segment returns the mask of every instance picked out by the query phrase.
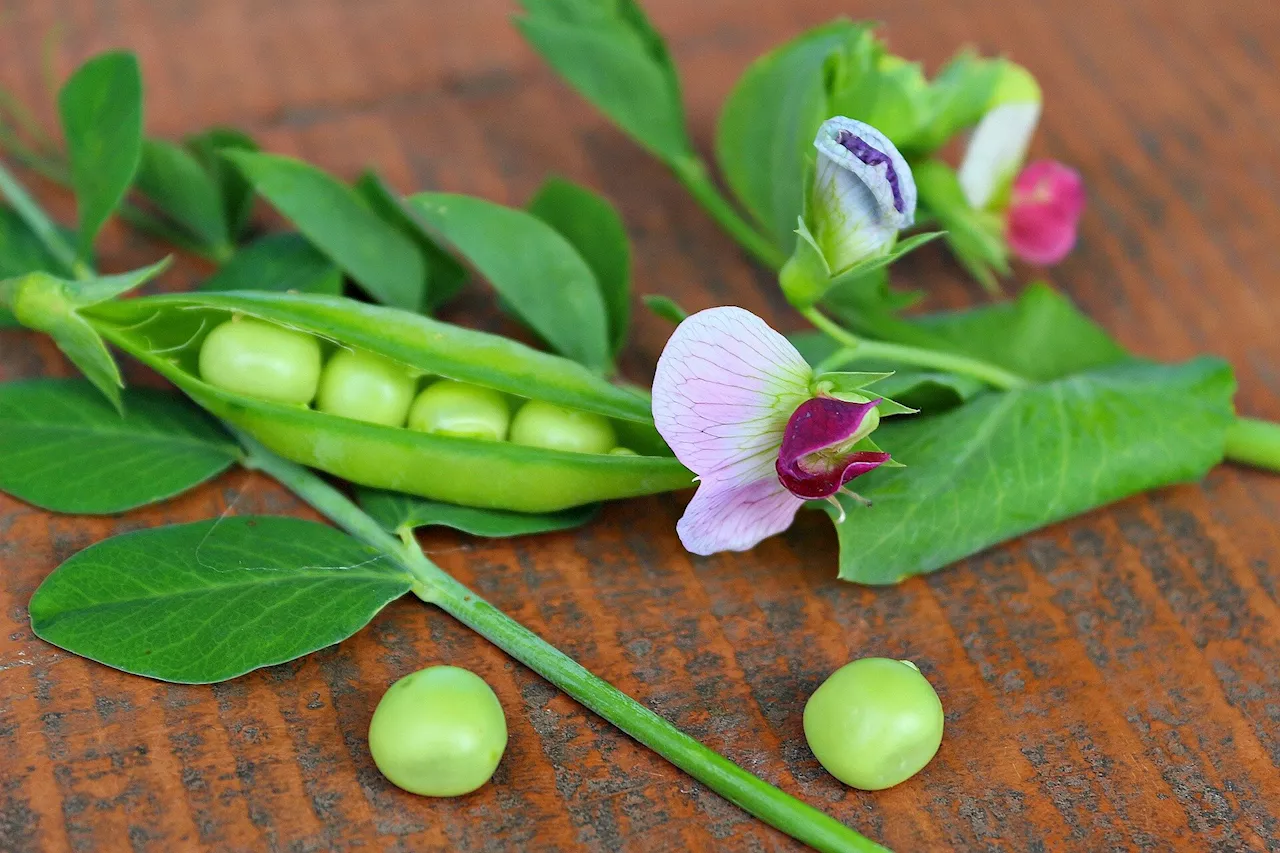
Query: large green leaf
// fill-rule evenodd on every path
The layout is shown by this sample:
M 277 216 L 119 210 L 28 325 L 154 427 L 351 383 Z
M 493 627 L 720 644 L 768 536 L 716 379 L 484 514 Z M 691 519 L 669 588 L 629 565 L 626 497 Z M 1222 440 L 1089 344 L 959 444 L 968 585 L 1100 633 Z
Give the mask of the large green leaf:
M 116 51 L 100 55 L 81 66 L 64 85 L 59 95 L 58 103 L 79 210 L 79 252 L 82 259 L 89 256 L 95 239 L 104 223 L 123 198 L 138 168 L 142 144 L 143 112 L 141 76 L 136 58 L 131 52 Z
M 439 193 L 423 193 L 412 196 L 408 202 L 416 213 L 482 273 L 517 314 L 555 350 L 595 370 L 606 371 L 611 363 L 606 309 L 593 271 L 568 241 L 547 224 L 529 213 L 469 196 Z
M 1235 421 L 1231 401 L 1235 386 L 1230 368 L 1218 359 L 1202 358 L 1179 365 L 1126 364 L 1005 393 L 989 393 L 943 415 L 892 420 L 876 431 L 876 441 L 908 467 L 889 471 L 875 471 L 854 483 L 859 492 L 874 502 L 869 510 L 842 496 L 847 516 L 838 526 L 841 578 L 867 584 L 894 583 L 912 575 L 930 572 L 1007 539 L 1140 492 L 1168 484 L 1197 480 L 1223 459 L 1226 430 Z
M 516 25 L 527 40 L 564 79 L 634 139 L 669 164 L 693 155 L 684 120 L 677 72 L 662 39 L 643 14 L 635 0 L 519 0 L 526 13 L 516 19 Z
M 353 280 L 381 303 L 416 312 L 423 307 L 426 271 L 419 250 L 410 240 L 372 211 L 353 190 L 317 168 L 293 158 L 240 150 L 224 152 L 260 193 L 302 232 L 315 246 L 349 274 Z
M 576 249 L 594 273 L 608 315 L 611 350 L 615 356 L 625 345 L 629 329 L 631 309 L 631 258 L 630 245 L 623 222 L 615 208 L 603 197 L 568 180 L 553 177 L 544 182 L 528 205 L 529 212 L 553 227 Z
M 39 379 L 0 383 L 0 489 L 34 505 L 56 512 L 82 514 L 111 514 L 154 503 L 183 492 L 227 469 L 238 456 L 237 446 L 204 415 L 178 396 L 140 388 L 124 391 L 125 415 L 118 414 L 86 381 Z
M 293 291 L 309 293 L 341 294 L 343 287 L 343 273 L 304 237 L 296 233 L 279 233 L 264 236 L 242 248 L 212 276 L 201 284 L 200 289 L 208 291 L 263 290 L 270 291 Z
M 239 171 L 222 156 L 223 152 L 240 150 L 253 152 L 259 150 L 255 141 L 242 131 L 233 128 L 215 127 L 189 137 L 184 142 L 186 147 L 212 177 L 221 198 L 229 236 L 233 242 L 242 235 L 246 228 L 252 212 L 254 197 L 252 186 Z
M 132 532 L 98 543 L 67 560 L 39 586 L 28 607 L 33 629 L 39 637 L 71 652 L 128 672 L 177 683 L 206 683 L 227 680 L 257 668 L 287 661 L 346 639 L 366 624 L 381 608 L 410 589 L 413 579 L 389 558 L 330 527 L 298 519 L 279 517 L 233 517 Z
M 416 244 L 422 253 L 427 271 L 426 304 L 427 313 L 433 313 L 459 293 L 468 278 L 468 270 L 448 252 L 439 246 L 398 194 L 374 171 L 366 170 L 353 187 L 372 210 Z
M 813 143 L 819 126 L 830 114 L 823 69 L 828 60 L 865 28 L 841 19 L 806 33 L 756 60 L 738 81 L 725 103 L 716 130 L 716 158 L 732 190 L 786 255 L 794 247 L 796 223 L 802 212 L 807 161 L 814 157 Z
M 434 526 L 448 527 L 473 535 L 491 538 L 503 538 L 572 529 L 584 525 L 598 514 L 599 505 L 587 505 L 554 513 L 532 514 L 477 508 L 428 500 L 401 493 L 362 489 L 358 496 L 361 507 L 390 532 Z
M 214 178 L 187 149 L 163 140 L 147 139 L 143 141 L 141 161 L 135 180 L 135 188 L 145 196 L 163 213 L 182 226 L 205 247 L 215 252 L 226 254 L 231 251 L 228 228 L 220 189 Z

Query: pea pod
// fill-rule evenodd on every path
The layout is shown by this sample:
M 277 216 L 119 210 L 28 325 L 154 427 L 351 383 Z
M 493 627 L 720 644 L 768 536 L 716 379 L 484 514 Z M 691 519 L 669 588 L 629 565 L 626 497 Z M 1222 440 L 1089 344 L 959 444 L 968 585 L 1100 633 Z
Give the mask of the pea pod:
M 154 296 L 102 303 L 81 309 L 81 314 L 104 338 L 161 373 L 205 409 L 245 431 L 277 454 L 360 485 L 402 492 L 461 505 L 526 512 L 551 512 L 585 504 L 679 489 L 692 485 L 692 476 L 670 453 L 653 426 L 646 395 L 613 385 L 575 362 L 532 349 L 509 339 L 447 324 L 414 313 L 323 295 L 248 291 Z M 211 385 L 200 378 L 198 358 L 204 340 L 211 330 L 235 316 L 246 316 L 314 335 L 330 350 L 342 347 L 362 349 L 403 364 L 414 372 L 490 388 L 513 397 L 544 402 L 609 418 L 623 444 L 638 455 L 588 454 L 426 433 L 330 415 L 303 406 L 248 397 Z

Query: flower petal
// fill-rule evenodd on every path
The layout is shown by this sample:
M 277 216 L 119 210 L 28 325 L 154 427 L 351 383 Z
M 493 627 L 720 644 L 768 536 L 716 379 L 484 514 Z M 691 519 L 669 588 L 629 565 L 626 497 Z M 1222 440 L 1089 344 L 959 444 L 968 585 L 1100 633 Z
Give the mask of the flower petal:
M 1055 161 L 1038 161 L 1030 164 L 1019 175 L 1013 185 L 1010 207 L 1007 216 L 1005 237 L 1010 248 L 1022 259 L 1039 265 L 1053 265 L 1064 259 L 1076 242 L 1078 222 L 1085 205 L 1084 181 L 1075 170 Z
M 1041 109 L 1040 102 L 1002 103 L 985 114 L 972 134 L 958 173 L 960 184 L 971 206 L 979 210 L 991 207 L 1000 200 L 1023 162 L 1037 125 Z
M 861 403 L 823 397 L 809 400 L 799 407 L 788 423 L 776 466 L 779 481 L 795 496 L 808 500 L 824 498 L 836 493 L 844 483 L 888 461 L 889 454 L 881 452 L 857 451 L 824 457 L 813 455 L 865 436 L 876 424 L 867 422 L 881 399 Z
M 670 338 L 659 361 L 653 386 L 653 410 L 656 426 L 681 462 L 703 478 L 743 483 L 764 478 L 774 479 L 774 463 L 789 416 L 808 396 L 812 370 L 798 351 L 782 336 L 749 311 L 735 307 L 721 307 L 698 312 L 683 321 Z
M 770 476 L 744 483 L 732 480 L 704 479 L 676 527 L 683 546 L 692 553 L 704 556 L 722 551 L 746 551 L 767 538 L 786 530 L 792 523 L 797 512 L 804 502 L 787 491 L 770 471 Z

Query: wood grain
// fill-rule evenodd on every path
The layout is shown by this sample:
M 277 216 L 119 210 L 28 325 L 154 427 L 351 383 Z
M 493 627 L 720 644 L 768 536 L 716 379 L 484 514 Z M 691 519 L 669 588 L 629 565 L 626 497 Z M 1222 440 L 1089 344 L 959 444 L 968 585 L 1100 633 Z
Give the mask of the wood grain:
M 1280 850 L 1280 479 L 1224 466 L 1199 486 L 1168 489 L 1053 527 L 899 588 L 867 590 L 835 581 L 835 536 L 816 516 L 748 554 L 696 559 L 682 551 L 673 531 L 681 497 L 615 504 L 588 531 L 493 543 L 434 532 L 425 540 L 438 562 L 589 666 L 732 759 L 899 850 Z M 106 519 L 53 517 L 0 495 L 0 851 L 278 851 L 783 851 L 797 846 L 708 792 L 440 613 L 402 600 L 341 646 L 212 688 L 159 685 L 72 657 L 33 638 L 24 606 L 43 576 L 78 549 L 123 530 L 241 511 L 303 512 L 292 498 L 261 477 L 235 472 L 162 507 Z M 1079 249 L 1049 276 L 1129 346 L 1173 360 L 1208 351 L 1228 357 L 1239 371 L 1241 411 L 1280 419 L 1280 145 L 1280 6 L 1270 0 L 950 0 L 844 3 L 833 0 L 647 0 L 682 69 L 694 136 L 707 147 L 719 103 L 744 65 L 765 48 L 840 13 L 884 20 L 895 49 L 935 66 L 963 42 L 1027 63 L 1044 85 L 1047 111 L 1033 154 L 1067 160 L 1085 173 L 1090 202 Z M 49 116 L 40 40 L 57 26 L 53 66 L 61 76 L 94 51 L 122 45 L 139 51 L 147 84 L 149 132 L 174 137 L 215 122 L 244 126 L 271 147 L 349 176 L 375 162 L 400 189 L 437 188 L 521 204 L 552 171 L 598 187 L 619 205 L 635 240 L 638 289 L 674 295 L 691 308 L 736 302 L 787 328 L 798 327 L 768 276 L 751 265 L 660 168 L 563 87 L 513 33 L 501 0 L 206 0 L 13 0 L 0 5 L 0 82 Z M 846 790 L 823 772 L 804 746 L 799 717 L 806 696 L 838 664 L 869 654 L 913 658 L 938 687 L 947 709 L 947 736 L 937 760 L 914 781 L 875 795 Z M 511 745 L 492 785 L 457 801 L 416 799 L 389 786 L 373 768 L 363 737 L 375 701 L 394 678 L 438 661 L 468 666 L 493 683 L 509 715 Z M 900 280 L 928 289 L 932 306 L 964 305 L 982 297 L 934 246 L 898 267 Z M 69 372 L 48 343 L 24 332 L 0 331 L 0 379 Z M 642 315 L 624 371 L 645 381 L 670 327 Z M 154 258 L 162 248 L 112 226 L 103 259 L 112 269 Z M 501 329 L 489 295 L 477 288 L 460 307 L 467 321 Z M 192 261 L 168 279 L 180 287 L 207 271 Z M 60 216 L 73 212 L 64 193 L 38 187 Z

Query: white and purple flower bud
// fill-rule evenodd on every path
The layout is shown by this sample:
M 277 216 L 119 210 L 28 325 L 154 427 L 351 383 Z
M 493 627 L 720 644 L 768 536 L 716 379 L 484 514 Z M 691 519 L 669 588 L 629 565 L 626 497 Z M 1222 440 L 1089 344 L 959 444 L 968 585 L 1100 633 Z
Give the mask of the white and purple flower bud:
M 910 167 L 895 145 L 880 131 L 868 124 L 837 115 L 823 123 L 815 140 L 818 156 L 807 216 L 807 226 L 832 275 L 836 275 L 862 261 L 882 256 L 891 250 L 900 230 L 913 224 L 917 201 L 917 191 Z

